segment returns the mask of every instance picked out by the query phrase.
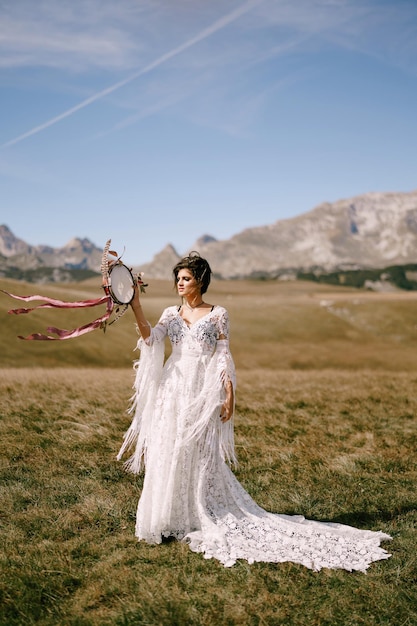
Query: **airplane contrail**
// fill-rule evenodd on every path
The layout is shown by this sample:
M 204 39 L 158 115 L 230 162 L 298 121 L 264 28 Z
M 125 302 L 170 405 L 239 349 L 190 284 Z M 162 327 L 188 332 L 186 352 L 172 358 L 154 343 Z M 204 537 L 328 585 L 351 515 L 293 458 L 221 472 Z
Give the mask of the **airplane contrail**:
M 145 67 L 122 80 L 92 95 L 81 102 L 60 114 L 1 145 L 0 148 L 6 148 L 16 144 L 48 128 L 119 89 L 143 75 L 148 73 L 192 46 L 207 38 L 231 23 L 252 9 L 256 5 L 263 1 L 261 0 L 248 0 L 238 8 L 219 19 L 189 40 L 163 55 Z

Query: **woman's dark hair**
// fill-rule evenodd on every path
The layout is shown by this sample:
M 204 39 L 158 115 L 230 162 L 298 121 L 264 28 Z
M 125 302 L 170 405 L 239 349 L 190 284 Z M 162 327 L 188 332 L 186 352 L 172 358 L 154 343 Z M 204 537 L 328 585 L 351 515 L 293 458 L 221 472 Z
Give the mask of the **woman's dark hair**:
M 211 269 L 208 261 L 201 257 L 198 252 L 192 251 L 185 257 L 178 262 L 173 269 L 175 287 L 177 284 L 177 280 L 178 274 L 181 269 L 185 269 L 189 270 L 200 286 L 201 290 L 201 294 L 203 294 L 207 291 L 211 278 Z

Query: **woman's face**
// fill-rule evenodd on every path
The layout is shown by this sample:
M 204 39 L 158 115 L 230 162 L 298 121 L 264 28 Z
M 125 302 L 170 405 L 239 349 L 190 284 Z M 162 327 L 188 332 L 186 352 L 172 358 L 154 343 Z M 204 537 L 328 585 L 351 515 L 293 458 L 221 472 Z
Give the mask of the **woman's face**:
M 201 293 L 201 289 L 199 284 L 191 272 L 187 269 L 180 269 L 177 276 L 177 288 L 179 296 L 187 297 L 196 295 Z

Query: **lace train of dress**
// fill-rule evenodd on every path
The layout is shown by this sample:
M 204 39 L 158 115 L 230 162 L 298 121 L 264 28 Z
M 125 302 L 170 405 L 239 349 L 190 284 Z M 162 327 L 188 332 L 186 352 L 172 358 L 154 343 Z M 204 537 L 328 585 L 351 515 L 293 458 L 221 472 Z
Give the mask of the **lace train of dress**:
M 222 423 L 219 418 L 221 406 L 224 400 L 224 381 L 230 379 L 235 386 L 234 364 L 228 348 L 229 324 L 227 310 L 218 306 L 192 326 L 188 327 L 175 306 L 166 309 L 147 342 L 139 340 L 140 358 L 136 363 L 137 369 L 132 409 L 134 417 L 118 456 L 119 460 L 129 447 L 135 446 L 134 455 L 125 463 L 128 470 L 138 473 L 145 464 L 144 484 L 137 511 L 136 536 L 150 543 L 161 543 L 163 537 L 171 536 L 188 543 L 192 551 L 204 553 L 205 558 L 216 558 L 225 566 L 231 566 L 239 559 L 276 563 L 288 561 L 301 564 L 316 571 L 325 568 L 365 571 L 371 563 L 390 556 L 379 544 L 391 538 L 384 533 L 357 529 L 346 525 L 310 521 L 301 516 L 292 516 L 269 513 L 257 505 L 237 480 L 226 461 L 234 461 L 233 422 Z M 164 339 L 168 334 L 173 352 L 164 366 Z

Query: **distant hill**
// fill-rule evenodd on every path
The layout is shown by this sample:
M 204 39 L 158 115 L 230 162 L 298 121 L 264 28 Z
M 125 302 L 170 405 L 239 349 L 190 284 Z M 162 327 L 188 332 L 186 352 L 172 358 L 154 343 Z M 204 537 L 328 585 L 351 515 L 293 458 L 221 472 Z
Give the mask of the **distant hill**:
M 190 249 L 198 250 L 202 256 L 208 259 L 215 273 L 224 278 L 262 277 L 281 278 L 296 278 L 299 272 L 327 273 L 342 270 L 382 268 L 389 266 L 417 263 L 417 190 L 409 193 L 370 193 L 332 203 L 324 203 L 310 211 L 294 218 L 278 221 L 270 225 L 247 229 L 227 240 L 220 241 L 208 236 L 201 237 Z M 156 269 L 155 260 L 142 268 L 151 279 Z M 160 265 L 156 271 L 160 277 Z M 168 267 L 164 277 L 168 277 Z
M 298 271 L 296 278 L 299 280 L 307 280 L 322 284 L 335 285 L 358 288 L 363 288 L 374 291 L 385 292 L 393 291 L 397 289 L 401 289 L 409 291 L 413 291 L 417 290 L 417 264 L 407 264 L 398 266 L 390 266 L 378 269 L 341 270 L 332 272 L 308 272 Z
M 209 261 L 215 275 L 219 278 L 297 279 L 300 275 L 315 277 L 350 272 L 377 270 L 383 272 L 387 268 L 417 265 L 417 191 L 406 193 L 369 193 L 331 203 L 323 203 L 312 210 L 294 218 L 277 221 L 270 225 L 249 228 L 226 240 L 217 240 L 209 235 L 203 235 L 187 251 L 196 250 Z M 0 229 L 0 276 L 20 278 L 34 282 L 50 280 L 79 280 L 83 272 L 99 272 L 102 250 L 93 245 L 88 239 L 73 239 L 65 247 L 30 246 L 13 235 L 9 228 L 3 225 Z M 170 243 L 149 262 L 138 269 L 145 272 L 146 278 L 171 279 L 171 267 L 186 253 L 179 253 Z M 373 275 L 372 281 L 381 282 L 380 277 Z M 398 272 L 390 271 L 398 277 Z
M 6 225 L 0 225 L 0 277 L 17 279 L 32 282 L 68 282 L 86 279 L 98 273 L 100 268 L 102 250 L 95 246 L 89 239 L 72 238 L 65 246 L 58 248 L 42 245 L 32 246 L 15 236 Z

